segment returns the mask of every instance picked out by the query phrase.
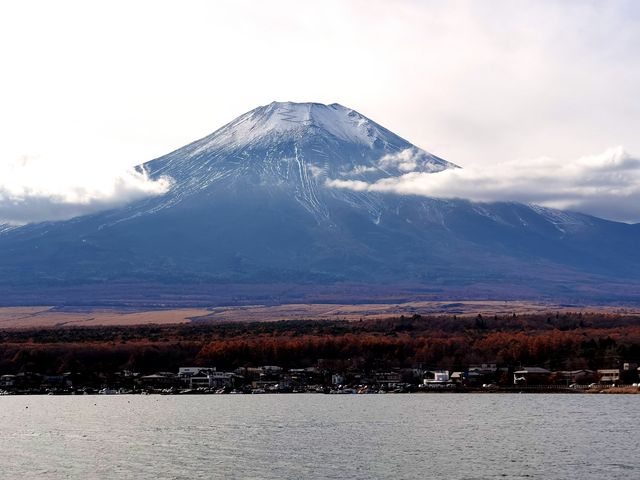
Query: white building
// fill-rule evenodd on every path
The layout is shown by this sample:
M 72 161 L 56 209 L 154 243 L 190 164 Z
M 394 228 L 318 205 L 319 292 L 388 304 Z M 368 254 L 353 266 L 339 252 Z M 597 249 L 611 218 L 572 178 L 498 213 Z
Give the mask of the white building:
M 189 377 L 188 378 L 188 383 L 190 388 L 215 388 L 228 387 L 232 386 L 234 375 L 233 373 L 221 372 L 203 369 L 198 373 Z
M 428 377 L 423 380 L 424 385 L 431 384 L 440 384 L 449 383 L 450 379 L 449 372 L 442 370 L 436 371 L 428 372 Z
M 620 381 L 620 369 L 598 369 L 597 372 L 601 383 L 615 383 Z
M 234 374 L 233 373 L 221 372 L 217 371 L 215 367 L 179 367 L 178 377 L 191 388 L 217 388 L 229 386 L 232 386 Z

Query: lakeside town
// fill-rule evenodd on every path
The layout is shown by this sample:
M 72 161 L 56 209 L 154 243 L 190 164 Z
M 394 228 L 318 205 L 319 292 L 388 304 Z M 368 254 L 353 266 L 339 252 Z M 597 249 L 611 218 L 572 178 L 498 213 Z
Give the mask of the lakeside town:
M 313 321 L 198 323 L 183 325 L 146 325 L 127 327 L 100 327 L 0 330 L 0 393 L 8 394 L 189 393 L 356 393 L 447 392 L 580 392 L 637 393 L 640 380 L 640 316 L 577 312 L 548 314 L 460 317 L 454 315 L 401 317 L 358 321 Z
M 159 372 L 144 374 L 127 370 L 106 374 L 83 375 L 69 372 L 58 375 L 48 375 L 31 372 L 0 375 L 0 395 L 25 394 L 73 395 L 92 394 L 236 394 L 303 393 L 346 394 L 436 392 L 529 392 L 533 393 L 572 392 L 640 393 L 640 369 L 637 363 L 625 362 L 618 368 L 591 370 L 587 369 L 555 371 L 535 366 L 502 367 L 494 363 L 473 364 L 461 372 L 427 368 L 423 365 L 379 371 L 350 370 L 337 372 L 324 368 L 320 360 L 316 366 L 286 369 L 275 365 L 238 368 L 232 371 L 219 371 L 216 367 L 197 366 L 179 367 L 177 372 Z

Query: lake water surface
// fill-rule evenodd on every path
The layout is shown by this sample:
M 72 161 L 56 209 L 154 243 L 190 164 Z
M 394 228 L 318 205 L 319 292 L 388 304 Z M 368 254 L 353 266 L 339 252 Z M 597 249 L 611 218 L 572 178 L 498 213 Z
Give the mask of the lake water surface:
M 293 395 L 159 396 L 0 396 L 0 478 L 23 478 L 150 478 L 165 479 L 218 478 L 295 479 L 318 478 L 441 478 L 464 479 L 521 478 L 558 479 L 640 479 L 640 395 L 407 394 L 403 395 Z

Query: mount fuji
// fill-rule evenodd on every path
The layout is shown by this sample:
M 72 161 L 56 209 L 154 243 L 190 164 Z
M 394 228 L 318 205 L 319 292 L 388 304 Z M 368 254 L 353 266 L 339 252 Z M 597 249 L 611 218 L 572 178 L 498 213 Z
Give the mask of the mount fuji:
M 169 192 L 111 210 L 67 220 L 0 229 L 0 293 L 6 302 L 61 302 L 66 303 L 161 302 L 225 303 L 312 300 L 353 297 L 353 301 L 426 295 L 443 297 L 519 297 L 607 300 L 638 300 L 640 296 L 640 227 L 596 218 L 587 215 L 515 203 L 478 204 L 463 200 L 450 200 L 335 188 L 335 182 L 357 181 L 369 183 L 411 172 L 434 172 L 459 167 L 419 148 L 357 112 L 337 104 L 275 102 L 246 113 L 206 137 L 138 167 L 154 179 L 165 177 L 172 183 Z

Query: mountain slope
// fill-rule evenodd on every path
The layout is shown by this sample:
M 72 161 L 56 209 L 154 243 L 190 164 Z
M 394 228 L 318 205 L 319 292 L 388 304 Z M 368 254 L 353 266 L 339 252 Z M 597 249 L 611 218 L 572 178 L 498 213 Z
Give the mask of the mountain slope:
M 346 283 L 384 286 L 407 285 L 445 290 L 465 286 L 471 294 L 478 285 L 491 285 L 532 294 L 558 292 L 573 298 L 585 289 L 608 295 L 606 281 L 635 285 L 640 281 L 640 232 L 637 226 L 605 221 L 590 216 L 513 203 L 483 204 L 339 189 L 328 186 L 328 180 L 359 180 L 369 182 L 413 171 L 432 172 L 458 167 L 420 149 L 358 113 L 339 105 L 275 103 L 248 112 L 209 136 L 139 167 L 154 177 L 169 176 L 174 184 L 168 194 L 146 199 L 118 209 L 61 222 L 49 222 L 0 231 L 0 285 L 10 286 L 12 295 L 23 285 L 53 288 L 95 284 L 105 291 L 116 285 L 130 285 L 132 290 L 163 284 L 186 295 L 195 284 L 233 291 L 232 285 L 254 285 L 257 298 L 268 284 L 303 284 L 318 292 L 330 285 Z

